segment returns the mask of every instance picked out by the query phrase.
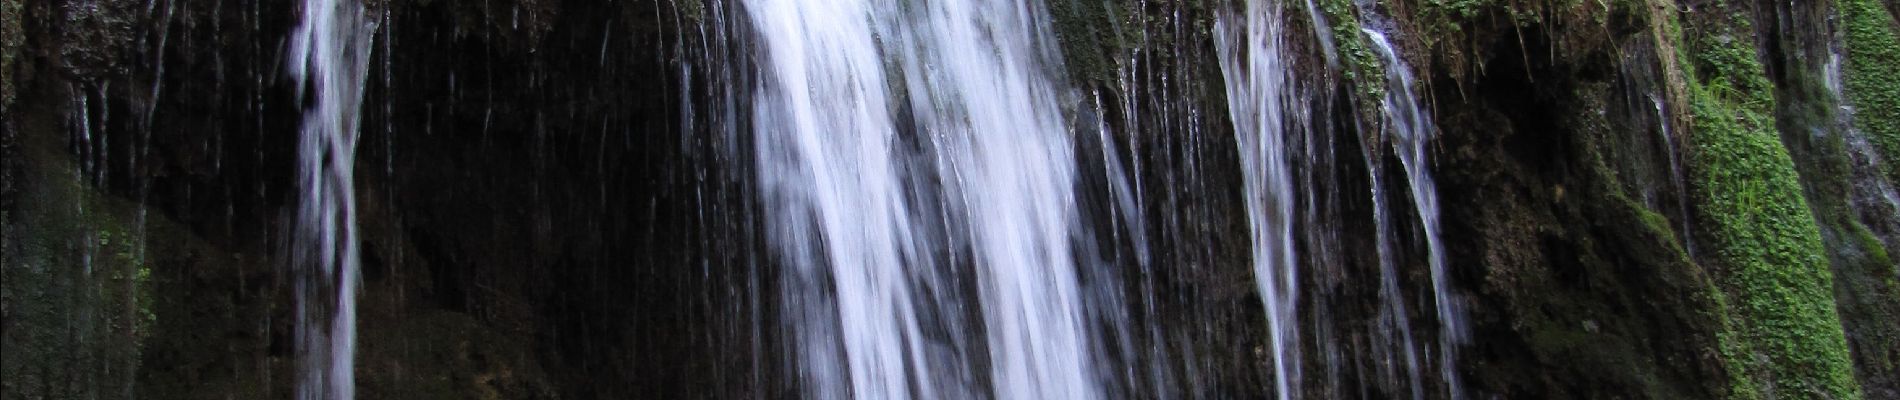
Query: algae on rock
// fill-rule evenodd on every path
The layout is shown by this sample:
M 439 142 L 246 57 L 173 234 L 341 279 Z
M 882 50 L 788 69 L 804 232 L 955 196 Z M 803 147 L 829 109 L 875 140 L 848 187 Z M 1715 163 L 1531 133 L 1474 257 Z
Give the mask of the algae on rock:
M 23 143 L 9 143 L 6 156 L 24 158 L 6 168 L 11 189 L 5 211 L 4 263 L 0 265 L 0 310 L 5 310 L 5 346 L 0 346 L 0 398 L 133 398 L 145 346 L 156 325 L 144 226 L 138 223 L 136 204 L 97 191 L 79 166 L 44 135 L 25 135 Z M 9 136 L 19 129 L 48 125 L 6 120 Z
M 1692 189 L 1703 235 L 1714 250 L 1707 258 L 1719 283 L 1728 293 L 1727 310 L 1738 329 L 1723 339 L 1722 356 L 1739 377 L 1730 395 L 1736 398 L 1856 399 L 1860 397 L 1833 293 L 1833 280 L 1818 227 L 1803 195 L 1794 163 L 1775 130 L 1773 89 L 1755 52 L 1753 29 L 1743 12 L 1707 5 L 1689 18 L 1683 39 L 1684 63 L 1693 118 L 1691 166 L 1697 184 Z
M 1896 28 L 1896 19 L 1875 0 L 1839 0 L 1837 4 L 1843 21 L 1842 28 L 1845 34 L 1846 68 L 1845 90 L 1856 107 L 1855 123 L 1870 135 L 1884 156 L 1889 178 L 1900 182 L 1900 82 L 1893 79 L 1900 74 L 1900 28 Z
M 11 110 L 17 88 L 15 68 L 24 44 L 23 5 L 21 0 L 0 0 L 0 112 Z

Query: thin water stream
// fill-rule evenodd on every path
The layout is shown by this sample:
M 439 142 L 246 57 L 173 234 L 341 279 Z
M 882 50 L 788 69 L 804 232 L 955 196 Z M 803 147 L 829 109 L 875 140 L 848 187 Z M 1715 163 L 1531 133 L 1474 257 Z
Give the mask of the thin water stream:
M 304 20 L 295 30 L 290 40 L 290 72 L 315 99 L 306 112 L 299 140 L 298 186 L 301 190 L 290 249 L 296 299 L 296 327 L 302 364 L 297 393 L 299 399 L 352 399 L 355 394 L 354 362 L 356 347 L 356 293 L 361 283 L 353 176 L 359 125 L 374 26 L 366 7 L 351 0 L 305 0 L 302 9 Z

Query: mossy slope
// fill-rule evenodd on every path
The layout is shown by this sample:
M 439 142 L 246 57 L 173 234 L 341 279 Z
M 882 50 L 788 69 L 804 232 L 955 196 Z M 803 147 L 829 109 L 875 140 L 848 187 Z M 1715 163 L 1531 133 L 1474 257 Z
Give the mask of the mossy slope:
M 1859 399 L 1841 323 L 1834 304 L 1832 277 L 1818 228 L 1805 199 L 1792 161 L 1775 130 L 1773 90 L 1754 49 L 1752 27 L 1737 5 L 1704 6 L 1697 14 L 1688 15 L 1682 40 L 1688 91 L 1694 127 L 1690 160 L 1702 236 L 1715 250 L 1706 256 L 1728 297 L 1727 309 L 1738 329 L 1723 340 L 1722 357 L 1739 376 L 1730 395 L 1735 398 Z
M 1842 18 L 1846 49 L 1845 84 L 1848 96 L 1856 106 L 1856 124 L 1872 138 L 1886 159 L 1885 164 L 1889 178 L 1900 182 L 1900 141 L 1900 81 L 1893 78 L 1900 75 L 1900 35 L 1896 35 L 1895 18 L 1881 7 L 1878 0 L 1841 0 L 1837 3 Z

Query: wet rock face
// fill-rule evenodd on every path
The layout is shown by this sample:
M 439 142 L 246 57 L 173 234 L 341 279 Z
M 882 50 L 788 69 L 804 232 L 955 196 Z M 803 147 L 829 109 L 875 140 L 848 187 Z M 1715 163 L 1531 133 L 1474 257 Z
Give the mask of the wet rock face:
M 63 2 L 57 5 L 57 17 L 51 21 L 57 40 L 58 57 L 65 73 L 72 77 L 91 78 L 109 77 L 126 72 L 134 41 L 138 35 L 139 18 L 144 16 L 139 2 L 131 0 L 94 0 Z
M 1612 74 L 1616 67 L 1604 48 L 1570 47 L 1566 58 L 1553 58 L 1549 39 L 1530 37 L 1525 42 L 1546 44 L 1520 47 L 1514 38 L 1502 37 L 1488 45 L 1484 73 L 1462 83 L 1443 80 L 1438 92 L 1443 151 L 1438 159 L 1453 263 L 1465 268 L 1460 283 L 1472 288 L 1473 316 L 1477 330 L 1468 373 L 1476 390 L 1512 397 L 1565 398 L 1696 398 L 1719 396 L 1722 369 L 1703 351 L 1714 342 L 1715 324 L 1697 311 L 1712 305 L 1694 295 L 1710 285 L 1686 256 L 1680 238 L 1684 216 L 1676 200 L 1686 195 L 1669 171 L 1667 156 L 1672 151 L 1655 124 L 1655 115 L 1641 89 Z M 1645 36 L 1618 37 L 1625 46 L 1638 47 Z
M 1857 111 L 1853 100 L 1878 98 L 1880 92 L 1893 92 L 1885 87 L 1847 84 L 1846 79 L 1865 79 L 1867 71 L 1840 64 L 1860 61 L 1863 68 L 1871 63 L 1856 57 L 1881 57 L 1900 53 L 1854 52 L 1855 37 L 1865 38 L 1870 31 L 1850 32 L 1836 37 L 1828 22 L 1837 7 L 1844 31 L 1853 31 L 1854 14 L 1880 12 L 1866 3 L 1842 2 L 1833 8 L 1828 4 L 1773 4 L 1760 23 L 1769 41 L 1762 47 L 1769 75 L 1775 84 L 1777 127 L 1801 177 L 1803 188 L 1826 245 L 1834 279 L 1834 296 L 1865 398 L 1900 397 L 1900 365 L 1894 349 L 1900 348 L 1900 302 L 1891 301 L 1900 288 L 1892 252 L 1900 242 L 1900 205 L 1888 200 L 1893 185 L 1882 176 L 1882 166 L 1876 136 L 1892 124 L 1885 109 Z M 1894 43 L 1891 32 L 1884 42 Z M 1886 19 L 1884 15 L 1871 15 L 1875 19 Z
M 364 398 L 760 398 L 797 393 L 782 353 L 773 262 L 760 256 L 760 220 L 745 166 L 751 143 L 724 135 L 715 115 L 744 115 L 743 105 L 716 103 L 720 90 L 750 91 L 741 64 L 754 51 L 705 37 L 730 27 L 699 1 L 515 0 L 511 1 L 381 0 L 368 3 L 378 16 L 356 170 L 364 281 L 359 384 Z M 107 295 L 71 308 L 134 322 L 142 292 L 154 322 L 135 330 L 143 339 L 93 358 L 138 366 L 106 375 L 144 397 L 290 398 L 296 352 L 283 248 L 295 196 L 296 135 L 308 98 L 284 72 L 283 39 L 299 18 L 295 1 L 0 0 L 0 153 L 0 211 L 5 211 L 5 283 L 63 280 L 54 287 L 102 287 Z M 1735 380 L 1719 342 L 1726 327 L 1716 278 L 1684 173 L 1691 129 L 1674 56 L 1685 55 L 1654 36 L 1679 14 L 1620 4 L 1609 11 L 1546 10 L 1533 20 L 1494 4 L 1457 12 L 1469 23 L 1439 39 L 1401 42 L 1407 53 L 1445 51 L 1415 58 L 1442 135 L 1430 157 L 1439 176 L 1452 281 L 1465 291 L 1474 335 L 1457 372 L 1472 392 L 1508 398 L 1714 398 L 1730 395 Z M 1145 22 L 1087 2 L 1051 0 L 1075 85 L 1103 94 L 1105 124 L 1129 135 L 1110 137 L 1140 169 L 1156 264 L 1182 265 L 1150 278 L 1128 261 L 1125 282 L 1154 285 L 1160 296 L 1139 301 L 1175 337 L 1190 337 L 1202 381 L 1178 383 L 1220 396 L 1252 397 L 1271 389 L 1258 298 L 1250 284 L 1239 178 L 1223 108 L 1204 4 L 1155 2 L 1147 12 L 1186 22 Z M 1817 38 L 1801 37 L 1798 24 L 1765 26 L 1766 52 L 1783 143 L 1792 154 L 1834 265 L 1835 291 L 1867 399 L 1894 393 L 1894 271 L 1873 257 L 1895 225 L 1881 225 L 1860 182 L 1880 178 L 1801 125 L 1832 123 L 1799 99 L 1816 100 Z M 12 353 L 17 337 L 64 322 L 8 285 L 4 317 L 8 348 L 6 397 L 69 393 L 16 381 L 74 381 L 80 361 L 51 359 L 53 352 Z M 1314 262 L 1312 297 L 1348 314 L 1370 315 L 1377 294 L 1362 284 L 1378 261 L 1363 252 Z M 27 267 L 81 265 L 88 255 L 115 255 L 127 242 L 153 255 L 143 263 L 116 262 L 118 272 L 149 268 L 150 281 L 25 272 Z M 1322 211 L 1346 234 L 1339 246 L 1371 249 L 1371 205 L 1356 199 Z M 1368 191 L 1360 143 L 1345 138 L 1333 148 L 1341 193 Z M 1335 114 L 1337 130 L 1353 125 L 1355 99 L 1343 95 L 1310 102 Z M 1092 223 L 1114 230 L 1107 204 L 1081 204 Z M 107 212 L 92 220 L 66 211 L 80 198 Z M 1296 39 L 1306 66 L 1324 65 L 1315 44 Z M 1210 120 L 1131 117 L 1187 112 Z M 1151 51 L 1131 53 L 1143 28 Z M 1435 32 L 1435 24 L 1400 20 L 1400 25 Z M 1137 346 L 1189 345 L 1137 340 Z M 1360 342 L 1371 332 L 1342 332 Z M 1107 193 L 1092 180 L 1082 190 Z
M 606 398 L 760 391 L 749 374 L 764 361 L 753 360 L 743 287 L 749 268 L 722 260 L 751 252 L 725 237 L 729 225 L 743 218 L 743 206 L 717 187 L 721 175 L 711 139 L 683 126 L 682 120 L 721 111 L 702 103 L 710 85 L 680 74 L 699 44 L 679 30 L 695 22 L 668 3 L 560 1 L 478 7 L 449 1 L 393 7 L 372 70 L 358 176 L 371 184 L 362 193 L 375 261 L 366 274 L 404 296 L 400 304 L 463 313 L 528 345 L 563 395 Z
M 24 44 L 24 31 L 21 18 L 24 11 L 21 0 L 6 0 L 0 2 L 0 110 L 9 110 L 14 100 L 16 87 L 15 76 L 15 66 L 21 56 L 20 51 Z
M 373 4 L 380 14 L 357 166 L 365 287 L 361 335 L 415 338 L 412 345 L 368 345 L 359 359 L 363 395 L 371 397 L 612 398 L 657 394 L 740 393 L 759 389 L 743 354 L 714 348 L 746 342 L 735 336 L 706 336 L 743 295 L 705 296 L 745 270 L 681 268 L 711 251 L 715 229 L 698 210 L 728 201 L 719 192 L 695 189 L 711 145 L 681 136 L 678 122 L 696 100 L 678 94 L 688 84 L 674 68 L 689 20 L 669 3 L 560 1 L 484 2 L 398 1 Z M 9 95 L 18 77 L 20 101 L 32 115 L 6 113 L 6 176 L 56 169 L 18 155 L 34 150 L 75 157 L 66 174 L 88 176 L 101 195 L 143 203 L 153 220 L 177 220 L 179 229 L 166 231 L 206 243 L 189 249 L 153 241 L 150 252 L 181 256 L 154 263 L 157 337 L 145 343 L 138 393 L 154 398 L 219 392 L 239 397 L 288 397 L 295 351 L 282 250 L 295 189 L 291 177 L 303 99 L 284 71 L 282 40 L 297 18 L 294 2 L 178 2 L 8 1 L 1 10 L 10 21 L 22 9 L 28 35 L 6 35 L 8 60 Z M 8 243 L 48 221 L 21 218 L 14 185 L 40 183 L 7 179 Z

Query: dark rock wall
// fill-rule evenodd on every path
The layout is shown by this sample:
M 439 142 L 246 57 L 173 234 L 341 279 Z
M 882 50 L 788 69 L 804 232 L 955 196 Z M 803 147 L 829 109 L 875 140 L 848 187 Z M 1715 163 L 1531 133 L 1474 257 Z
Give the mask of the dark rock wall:
M 1710 350 L 1715 344 L 1715 319 L 1702 311 L 1716 307 L 1706 295 L 1713 283 L 1691 260 L 1684 244 L 1684 189 L 1668 159 L 1677 152 L 1683 128 L 1665 132 L 1646 91 L 1657 87 L 1656 52 L 1641 15 L 1619 14 L 1602 23 L 1556 18 L 1516 26 L 1518 31 L 1473 41 L 1481 72 L 1458 81 L 1441 74 L 1434 93 L 1443 137 L 1438 160 L 1452 262 L 1463 269 L 1459 282 L 1473 290 L 1474 347 L 1465 373 L 1473 375 L 1473 391 L 1500 393 L 1510 398 L 1713 398 L 1722 395 L 1722 368 Z M 1588 29 L 1605 36 L 1573 42 L 1562 32 Z
M 379 19 L 357 166 L 365 286 L 360 321 L 359 394 L 374 398 L 501 398 L 754 397 L 775 389 L 762 354 L 773 344 L 760 336 L 758 279 L 741 241 L 749 205 L 735 196 L 704 123 L 712 111 L 704 93 L 719 87 L 708 77 L 681 73 L 686 64 L 719 60 L 698 36 L 707 10 L 673 2 L 500 1 L 492 2 L 376 2 Z M 282 258 L 302 101 L 285 71 L 284 39 L 298 18 L 294 2 L 8 1 L 4 10 L 27 23 L 6 25 L 7 34 L 7 93 L 19 95 L 6 109 L 7 343 L 6 398 L 75 394 L 46 388 L 99 386 L 147 397 L 286 398 L 294 381 L 289 289 Z M 138 376 L 74 377 L 56 370 L 89 368 L 92 361 L 37 356 L 24 350 L 60 348 L 11 336 L 58 323 L 24 311 L 49 301 L 17 287 L 50 267 L 75 268 L 102 248 L 52 229 L 134 231 L 151 264 L 155 335 L 144 343 Z M 38 196 L 65 181 L 38 176 L 71 177 L 84 195 L 137 204 L 133 217 L 93 223 L 43 211 L 67 207 L 58 197 Z M 73 250 L 48 254 L 41 241 Z

